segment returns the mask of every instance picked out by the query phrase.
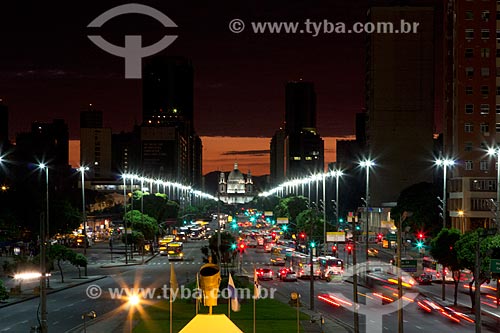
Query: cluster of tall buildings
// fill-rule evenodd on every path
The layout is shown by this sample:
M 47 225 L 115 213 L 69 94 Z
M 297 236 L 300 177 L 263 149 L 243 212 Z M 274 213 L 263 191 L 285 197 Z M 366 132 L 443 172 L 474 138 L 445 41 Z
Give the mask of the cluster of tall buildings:
M 285 122 L 283 127 L 276 131 L 271 140 L 270 147 L 270 179 L 273 184 L 278 184 L 287 179 L 304 177 L 314 173 L 322 172 L 324 169 L 324 143 L 318 132 L 316 125 L 316 95 L 313 82 L 297 81 L 286 83 L 285 92 Z
M 132 131 L 113 134 L 111 128 L 104 126 L 102 111 L 96 109 L 91 105 L 80 113 L 80 165 L 88 166 L 89 170 L 86 174 L 86 186 L 98 190 L 115 189 L 117 176 L 123 173 L 139 173 L 144 176 L 165 179 L 191 185 L 198 188 L 202 187 L 202 141 L 194 130 L 193 83 L 193 66 L 189 60 L 181 57 L 155 57 L 145 65 L 142 83 L 143 106 L 142 111 L 142 123 L 134 126 Z M 52 172 L 69 175 L 71 169 L 69 165 L 69 136 L 68 127 L 64 120 L 57 119 L 50 123 L 33 122 L 30 132 L 18 134 L 11 158 L 18 161 L 31 162 L 36 158 L 49 163 Z M 8 151 L 8 111 L 6 105 L 0 104 L 0 144 L 3 152 Z M 55 179 L 67 179 L 67 177 L 56 177 Z

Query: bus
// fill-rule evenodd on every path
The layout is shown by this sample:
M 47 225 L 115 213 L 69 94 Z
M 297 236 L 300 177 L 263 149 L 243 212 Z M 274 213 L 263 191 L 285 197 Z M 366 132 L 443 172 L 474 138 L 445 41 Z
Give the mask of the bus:
M 443 277 L 442 275 L 443 271 L 443 266 L 431 257 L 429 256 L 424 256 L 422 262 L 423 269 L 423 273 L 427 274 L 431 276 L 433 281 L 442 281 Z M 448 282 L 453 282 L 453 275 L 450 269 L 444 268 L 445 276 L 445 281 Z
M 270 255 L 270 264 L 273 265 L 284 265 L 287 260 L 287 258 L 291 257 L 294 251 L 293 249 L 287 247 L 281 246 L 275 246 L 271 248 Z
M 297 252 L 293 252 L 290 258 L 291 263 L 290 266 L 295 273 L 297 274 L 297 278 L 301 278 L 310 277 L 311 271 L 310 273 L 311 268 L 310 263 L 310 256 Z M 321 271 L 319 262 L 317 258 L 313 258 L 313 274 L 314 278 L 321 278 Z
M 183 243 L 181 242 L 171 242 L 167 244 L 167 250 L 168 260 L 183 260 L 184 253 L 183 252 Z
M 344 271 L 344 264 L 343 260 L 333 256 L 321 256 L 316 259 L 318 259 L 321 271 L 321 276 L 323 279 L 327 279 L 331 278 L 332 275 L 342 275 Z

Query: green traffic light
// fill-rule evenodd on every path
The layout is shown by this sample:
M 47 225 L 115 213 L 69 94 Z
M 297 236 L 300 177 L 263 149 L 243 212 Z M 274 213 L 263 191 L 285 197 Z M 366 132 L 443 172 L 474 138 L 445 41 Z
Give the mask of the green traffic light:
M 315 244 L 316 246 L 315 242 L 311 242 L 310 245 L 311 248 L 315 248 Z
M 422 241 L 418 241 L 416 245 L 416 247 L 420 249 L 420 247 L 421 249 L 424 245 Z
M 341 223 L 343 223 L 343 218 L 340 218 L 339 221 Z
M 284 225 L 282 228 L 283 231 L 287 231 L 288 230 L 288 226 Z
M 231 250 L 236 250 L 237 246 L 236 244 L 232 244 L 231 246 Z

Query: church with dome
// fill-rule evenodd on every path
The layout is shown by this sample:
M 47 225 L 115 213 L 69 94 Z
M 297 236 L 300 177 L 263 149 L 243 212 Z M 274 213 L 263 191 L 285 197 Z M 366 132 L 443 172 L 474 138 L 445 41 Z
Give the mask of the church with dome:
M 233 171 L 231 171 L 226 179 L 224 171 L 220 173 L 218 189 L 219 189 L 219 193 L 218 193 L 220 200 L 227 204 L 245 204 L 253 200 L 255 196 L 252 179 L 250 171 L 248 173 L 246 177 L 239 171 L 238 167 L 238 163 L 235 162 Z

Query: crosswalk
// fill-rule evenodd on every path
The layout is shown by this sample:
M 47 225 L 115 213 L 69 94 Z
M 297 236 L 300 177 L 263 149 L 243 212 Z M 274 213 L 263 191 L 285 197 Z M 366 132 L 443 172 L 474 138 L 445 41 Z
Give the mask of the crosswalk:
M 148 265 L 166 265 L 172 263 L 175 265 L 201 265 L 206 264 L 202 262 L 198 262 L 180 261 L 173 261 L 171 262 L 167 261 L 163 261 L 161 262 L 149 262 Z M 268 263 L 262 262 L 243 262 L 244 265 L 268 265 Z

